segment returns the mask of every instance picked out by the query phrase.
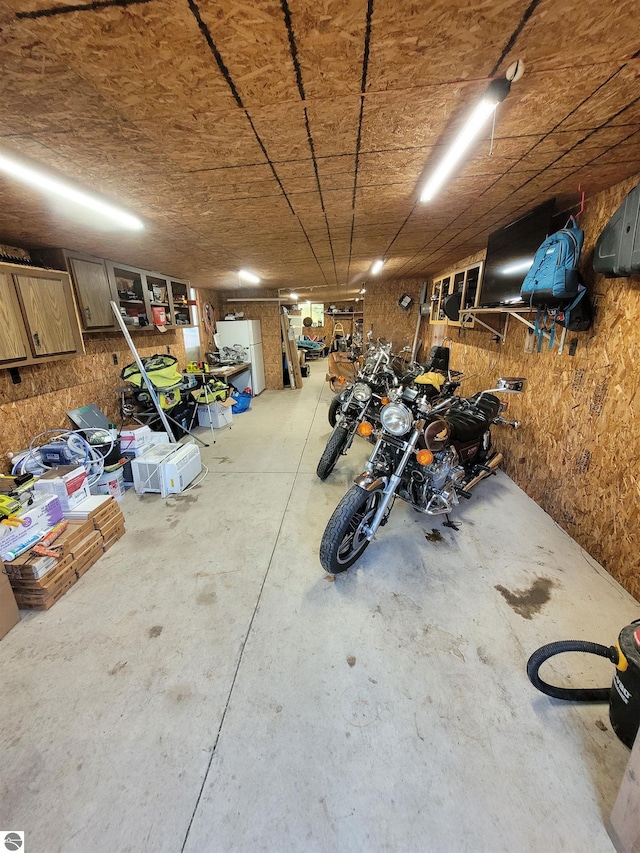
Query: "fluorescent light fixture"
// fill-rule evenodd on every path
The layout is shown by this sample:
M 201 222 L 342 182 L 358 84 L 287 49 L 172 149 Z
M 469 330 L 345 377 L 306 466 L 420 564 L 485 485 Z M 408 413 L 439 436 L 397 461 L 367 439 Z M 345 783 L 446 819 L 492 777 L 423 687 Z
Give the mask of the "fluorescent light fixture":
M 22 164 L 3 154 L 0 154 L 0 170 L 13 177 L 40 190 L 62 197 L 70 201 L 95 212 L 131 229 L 139 230 L 145 227 L 140 219 L 125 211 L 75 188 L 69 184 L 49 176 L 42 172 Z
M 521 272 L 525 272 L 529 270 L 533 262 L 534 258 L 532 257 L 511 264 L 500 269 L 499 272 L 504 275 L 509 275 Z
M 371 268 L 371 275 L 378 275 L 384 267 L 384 261 L 378 258 L 373 264 Z
M 299 300 L 298 299 L 298 294 L 294 292 L 290 292 L 289 294 L 289 298 L 295 301 Z
M 498 105 L 507 95 L 510 89 L 510 81 L 502 78 L 491 81 L 491 82 L 484 96 L 474 110 L 445 156 L 436 169 L 423 189 L 420 198 L 421 203 L 432 200 L 487 121 L 494 112 Z
M 238 271 L 238 275 L 241 280 L 254 284 L 260 283 L 260 278 L 254 274 L 246 270 L 242 269 Z

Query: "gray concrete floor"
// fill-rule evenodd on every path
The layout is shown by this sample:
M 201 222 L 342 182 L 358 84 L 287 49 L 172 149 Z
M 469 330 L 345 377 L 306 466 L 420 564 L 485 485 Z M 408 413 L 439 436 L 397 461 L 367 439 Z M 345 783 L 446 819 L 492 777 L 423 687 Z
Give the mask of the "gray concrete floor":
M 0 717 L 1 777 L 0 826 L 26 831 L 26 851 L 197 853 L 204 851 L 612 851 L 604 826 L 630 754 L 611 731 L 606 705 L 582 706 L 550 700 L 532 689 L 524 673 L 528 654 L 547 641 L 578 637 L 611 644 L 624 624 L 640 616 L 640 606 L 503 473 L 482 483 L 456 514 L 461 529 L 457 533 L 399 503 L 359 565 L 331 583 L 320 568 L 317 548 L 328 517 L 368 454 L 368 444 L 358 442 L 323 484 L 314 470 L 329 434 L 324 364 L 316 361 L 302 391 L 264 392 L 202 455 L 211 472 L 199 488 L 179 497 L 125 495 L 127 534 L 49 612 L 24 614 L 21 623 L 0 642 Z M 576 685 L 610 684 L 614 668 L 600 659 L 572 655 L 555 667 Z M 434 527 L 443 534 L 439 542 L 425 538 Z

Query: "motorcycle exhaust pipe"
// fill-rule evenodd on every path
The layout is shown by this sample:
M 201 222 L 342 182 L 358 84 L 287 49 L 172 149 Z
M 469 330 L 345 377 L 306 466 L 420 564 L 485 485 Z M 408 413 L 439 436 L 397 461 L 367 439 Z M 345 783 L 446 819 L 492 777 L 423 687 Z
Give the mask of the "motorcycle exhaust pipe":
M 503 459 L 503 453 L 498 453 L 489 460 L 486 466 L 489 470 L 483 471 L 463 487 L 462 491 L 468 492 L 479 482 L 486 477 L 495 472 L 501 464 Z

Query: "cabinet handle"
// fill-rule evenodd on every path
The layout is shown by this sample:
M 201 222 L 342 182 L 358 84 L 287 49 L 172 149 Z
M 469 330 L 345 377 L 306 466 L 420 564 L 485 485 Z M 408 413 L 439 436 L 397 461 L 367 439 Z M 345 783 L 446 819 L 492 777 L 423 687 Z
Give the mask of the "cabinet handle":
M 41 344 L 40 339 L 38 333 L 34 333 L 33 336 L 34 342 L 37 349 L 41 349 Z
M 90 306 L 89 308 L 88 305 L 85 309 L 87 320 L 90 320 L 92 317 Z

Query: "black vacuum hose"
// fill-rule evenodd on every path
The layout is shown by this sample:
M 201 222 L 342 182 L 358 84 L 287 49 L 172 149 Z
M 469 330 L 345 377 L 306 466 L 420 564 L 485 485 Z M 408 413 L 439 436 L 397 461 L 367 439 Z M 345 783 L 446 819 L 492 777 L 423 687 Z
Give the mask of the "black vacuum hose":
M 600 702 L 609 700 L 610 688 L 564 688 L 547 684 L 538 675 L 539 668 L 548 659 L 558 654 L 568 652 L 579 652 L 593 654 L 604 657 L 617 665 L 619 657 L 617 648 L 586 641 L 574 640 L 567 640 L 551 643 L 543 646 L 533 653 L 527 662 L 527 674 L 532 684 L 540 691 L 554 698 L 585 702 Z

